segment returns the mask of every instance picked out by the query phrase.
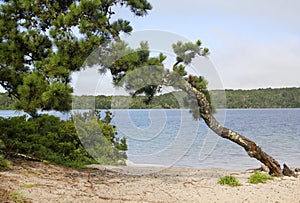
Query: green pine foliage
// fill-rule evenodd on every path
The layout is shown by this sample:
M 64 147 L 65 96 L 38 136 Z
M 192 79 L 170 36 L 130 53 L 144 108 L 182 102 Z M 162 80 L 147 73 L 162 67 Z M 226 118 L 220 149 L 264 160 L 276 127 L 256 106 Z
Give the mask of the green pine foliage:
M 100 111 L 91 112 L 93 111 L 80 114 L 76 114 L 71 118 L 75 124 L 76 129 L 81 142 L 87 151 L 98 163 L 103 164 L 117 164 L 118 161 L 124 162 L 127 157 L 126 152 L 128 148 L 125 137 L 121 138 L 117 137 L 117 131 L 116 126 L 110 124 L 112 117 L 112 113 L 106 110 L 104 118 L 101 118 Z
M 100 68 L 100 72 L 110 71 L 113 77 L 114 85 L 123 87 L 133 98 L 139 95 L 143 95 L 147 98 L 143 101 L 147 105 L 151 104 L 151 102 L 158 93 L 161 93 L 163 86 L 170 86 L 177 90 L 184 88 L 188 82 L 192 87 L 205 94 L 210 104 L 210 98 L 207 89 L 207 81 L 201 76 L 187 75 L 185 68 L 197 55 L 201 56 L 205 56 L 210 53 L 207 48 L 201 47 L 201 42 L 197 41 L 196 43 L 188 42 L 183 43 L 179 42 L 173 45 L 173 50 L 177 57 L 171 71 L 167 66 L 166 68 L 164 62 L 166 58 L 162 53 L 155 56 L 151 56 L 147 42 L 141 42 L 139 48 L 133 49 L 128 46 L 125 42 L 117 42 L 111 43 L 108 47 L 108 52 L 103 55 L 99 55 L 102 67 Z M 195 118 L 199 118 L 200 114 L 199 115 L 200 108 L 196 105 L 194 97 L 192 100 L 193 95 L 186 95 L 185 103 L 191 110 Z
M 0 110 L 9 110 L 13 109 L 13 104 L 14 100 L 13 99 L 9 97 L 8 93 L 0 93 Z
M 11 168 L 11 164 L 7 159 L 6 161 L 4 157 L 1 153 L 0 155 L 0 171 L 4 171 L 10 168 Z M 0 138 L 0 150 L 4 149 L 5 147 L 5 146 L 2 140 Z
M 0 95 L 0 108 L 22 110 L 31 115 L 28 119 L 24 116 L 5 119 L 0 117 L 0 138 L 5 144 L 4 151 L 21 153 L 47 160 L 54 163 L 73 166 L 80 166 L 95 162 L 94 158 L 85 149 L 79 139 L 73 120 L 63 121 L 51 116 L 37 114 L 38 110 L 54 110 L 64 112 L 71 110 L 72 106 L 72 95 L 73 90 L 70 85 L 72 73 L 86 68 L 85 60 L 95 49 L 108 42 L 118 40 L 120 33 L 130 33 L 132 29 L 130 22 L 124 19 L 116 19 L 114 9 L 119 8 L 128 9 L 136 16 L 144 16 L 152 7 L 147 0 L 112 0 L 108 1 L 98 0 L 25 0 L 6 0 L 0 2 L 0 86 L 7 92 Z M 105 118 L 96 117 L 95 121 L 91 120 L 78 122 L 80 126 L 84 126 L 82 134 L 86 136 L 94 132 L 99 136 L 95 139 L 101 143 L 96 146 L 95 150 L 103 152 L 101 156 L 96 158 L 102 163 L 114 164 L 119 159 L 125 159 L 127 147 L 125 138 L 119 139 L 116 135 L 116 128 L 110 125 L 110 116 L 108 112 Z M 0 157 L 0 162 L 3 163 L 3 157 Z M 8 95 L 12 100 L 7 99 Z
M 51 1 L 45 0 L 6 0 L 1 2 L 0 7 L 0 84 L 16 102 L 14 108 L 25 111 L 34 117 L 37 117 L 37 110 L 48 110 L 67 111 L 71 109 L 71 94 L 73 90 L 70 85 L 71 77 L 71 73 L 83 69 L 85 60 L 92 52 L 96 48 L 105 42 L 112 40 L 118 39 L 120 33 L 130 33 L 132 30 L 131 23 L 124 19 L 116 19 L 114 11 L 116 7 L 129 9 L 135 16 L 144 16 L 153 7 L 145 0 L 113 0 L 109 1 L 97 0 L 55 0 Z
M 95 118 L 95 123 L 91 123 L 92 121 L 82 124 L 87 132 L 87 134 L 96 137 L 95 144 L 97 144 L 96 152 L 102 149 L 102 153 L 95 158 L 90 152 L 82 143 L 79 135 L 81 135 L 75 125 L 73 120 L 63 121 L 56 117 L 44 114 L 36 118 L 26 118 L 26 116 L 14 117 L 5 119 L 0 117 L 0 130 L 1 132 L 0 139 L 4 142 L 5 146 L 4 150 L 7 152 L 15 152 L 27 155 L 51 162 L 51 163 L 75 167 L 83 167 L 88 164 L 96 163 L 107 164 L 117 164 L 119 160 L 122 160 L 126 158 L 126 152 L 127 148 L 126 139 L 117 140 L 115 126 L 110 125 L 109 117 L 112 116 L 108 113 L 107 118 L 102 119 L 98 118 Z M 99 134 L 95 134 L 96 130 Z M 101 144 L 105 142 L 105 146 Z

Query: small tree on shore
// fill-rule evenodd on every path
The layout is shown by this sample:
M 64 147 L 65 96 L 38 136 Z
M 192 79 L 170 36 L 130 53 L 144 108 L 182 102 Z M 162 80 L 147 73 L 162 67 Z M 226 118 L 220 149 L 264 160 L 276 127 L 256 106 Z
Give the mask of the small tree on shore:
M 189 102 L 196 101 L 196 105 L 190 105 L 192 114 L 196 120 L 202 118 L 210 129 L 218 135 L 235 143 L 244 148 L 247 153 L 250 157 L 255 158 L 269 168 L 269 173 L 276 176 L 289 175 L 287 172 L 293 173 L 284 163 L 284 170 L 282 170 L 279 163 L 272 157 L 263 151 L 256 143 L 234 131 L 223 126 L 215 119 L 210 100 L 210 96 L 207 89 L 207 82 L 203 76 L 188 75 L 186 71 L 186 66 L 191 63 L 195 56 L 205 57 L 209 54 L 209 50 L 201 46 L 201 41 L 199 40 L 195 43 L 188 42 L 186 43 L 178 42 L 173 45 L 173 50 L 177 57 L 172 68 L 165 68 L 163 61 L 167 58 L 162 53 L 155 57 L 151 57 L 147 43 L 142 42 L 137 50 L 130 49 L 127 44 L 123 42 L 116 42 L 110 46 L 110 50 L 105 56 L 101 56 L 101 62 L 102 68 L 99 72 L 103 72 L 109 69 L 113 77 L 113 81 L 115 85 L 122 86 L 134 96 L 140 94 L 145 94 L 148 98 L 147 102 L 151 101 L 154 95 L 160 92 L 163 86 L 170 86 L 176 89 L 181 90 L 187 93 Z

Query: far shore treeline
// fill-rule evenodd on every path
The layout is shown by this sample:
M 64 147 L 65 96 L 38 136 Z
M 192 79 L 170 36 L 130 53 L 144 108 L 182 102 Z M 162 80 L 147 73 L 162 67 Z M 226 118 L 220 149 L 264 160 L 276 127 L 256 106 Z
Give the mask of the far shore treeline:
M 212 90 L 210 92 L 215 108 L 300 108 L 300 88 L 275 88 L 277 89 L 268 88 L 266 89 L 240 90 L 225 90 L 225 96 L 222 90 Z M 173 92 L 171 93 L 163 94 L 155 97 L 150 104 L 145 104 L 146 97 L 142 96 L 139 96 L 132 98 L 128 96 L 106 96 L 102 95 L 94 96 L 74 96 L 73 99 L 74 109 L 90 109 L 93 105 L 97 109 L 126 108 L 135 109 L 157 108 L 172 109 L 180 108 L 184 107 L 184 103 L 180 105 L 178 101 L 185 96 L 179 92 Z M 0 93 L 0 109 L 5 110 L 13 110 L 13 99 L 9 98 L 6 93 Z

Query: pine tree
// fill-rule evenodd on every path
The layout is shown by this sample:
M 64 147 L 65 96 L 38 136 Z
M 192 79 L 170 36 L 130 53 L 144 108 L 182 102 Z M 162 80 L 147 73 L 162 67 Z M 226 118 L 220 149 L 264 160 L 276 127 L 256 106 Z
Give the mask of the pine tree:
M 145 16 L 152 6 L 145 0 L 59 0 L 50 1 L 46 0 L 2 0 L 0 7 L 0 84 L 8 93 L 12 97 L 17 99 L 15 107 L 27 112 L 32 116 L 37 116 L 37 109 L 44 110 L 49 110 L 68 111 L 71 107 L 71 97 L 72 89 L 69 84 L 71 80 L 70 76 L 72 72 L 81 70 L 84 61 L 94 49 L 98 47 L 104 42 L 117 38 L 121 32 L 130 33 L 132 28 L 129 22 L 123 19 L 112 21 L 114 14 L 113 7 L 119 6 L 129 8 L 131 12 L 137 16 Z

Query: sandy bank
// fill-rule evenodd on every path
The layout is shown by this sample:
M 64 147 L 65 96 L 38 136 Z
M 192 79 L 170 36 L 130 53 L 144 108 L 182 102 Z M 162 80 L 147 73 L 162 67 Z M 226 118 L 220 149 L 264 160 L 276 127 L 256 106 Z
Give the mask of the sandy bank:
M 287 177 L 277 178 L 264 184 L 259 184 L 255 185 L 248 183 L 248 178 L 254 171 L 232 171 L 217 169 L 161 168 L 147 166 L 143 167 L 128 166 L 126 167 L 109 167 L 97 166 L 98 169 L 73 169 L 40 163 L 28 162 L 23 162 L 14 166 L 12 170 L 0 173 L 0 200 L 10 202 L 19 198 L 25 202 L 289 202 L 300 202 L 300 178 Z M 243 185 L 239 187 L 222 186 L 217 183 L 219 178 L 225 175 L 234 175 Z M 134 172 L 136 175 L 127 175 Z M 154 170 L 156 173 L 149 173 Z

